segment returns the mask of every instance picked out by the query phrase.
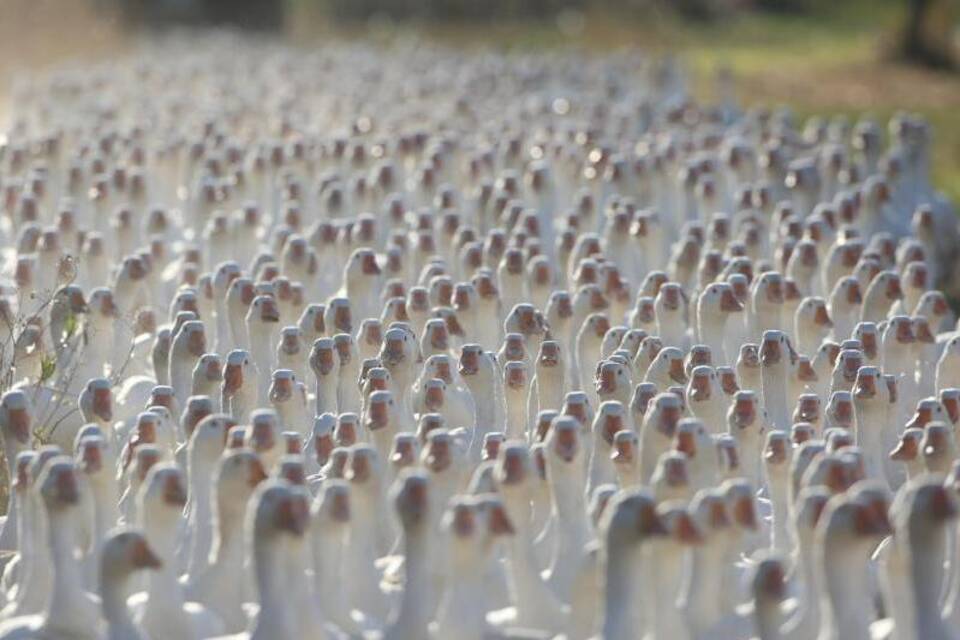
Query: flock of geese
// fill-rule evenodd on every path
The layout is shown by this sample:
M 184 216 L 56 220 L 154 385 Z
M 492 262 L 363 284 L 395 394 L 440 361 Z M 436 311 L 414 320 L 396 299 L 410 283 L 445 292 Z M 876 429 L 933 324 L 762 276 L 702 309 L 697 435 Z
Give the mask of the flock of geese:
M 960 233 L 953 206 L 930 184 L 932 130 L 920 117 L 900 113 L 886 123 L 813 118 L 799 124 L 788 109 L 739 109 L 727 77 L 718 78 L 716 104 L 694 102 L 680 66 L 631 51 L 608 55 L 465 52 L 406 42 L 384 49 L 340 42 L 315 51 L 213 37 L 163 41 L 123 58 L 26 77 L 10 91 L 10 124 L 0 143 L 0 429 L 9 481 L 9 505 L 0 536 L 0 639 L 384 638 L 398 640 L 520 638 L 683 640 L 939 640 L 960 637 L 960 461 L 960 335 L 947 296 L 958 289 Z

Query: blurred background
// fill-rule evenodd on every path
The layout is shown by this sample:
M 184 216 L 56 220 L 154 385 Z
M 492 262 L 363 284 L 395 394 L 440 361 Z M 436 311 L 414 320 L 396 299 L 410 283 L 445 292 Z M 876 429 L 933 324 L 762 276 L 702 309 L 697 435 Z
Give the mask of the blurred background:
M 482 47 L 524 51 L 568 47 L 599 52 L 627 47 L 679 54 L 693 73 L 698 97 L 711 99 L 718 70 L 733 72 L 741 104 L 791 105 L 799 119 L 814 114 L 872 115 L 884 119 L 900 108 L 924 114 L 935 126 L 935 177 L 939 186 L 960 202 L 960 0 L 0 0 L 0 117 L 3 109 L 3 90 L 16 77 L 51 65 L 117 56 L 140 41 L 174 29 L 229 28 L 247 30 L 255 37 L 283 37 L 296 46 L 318 46 L 332 38 L 368 38 L 387 44 L 393 39 L 413 35 L 459 48 Z

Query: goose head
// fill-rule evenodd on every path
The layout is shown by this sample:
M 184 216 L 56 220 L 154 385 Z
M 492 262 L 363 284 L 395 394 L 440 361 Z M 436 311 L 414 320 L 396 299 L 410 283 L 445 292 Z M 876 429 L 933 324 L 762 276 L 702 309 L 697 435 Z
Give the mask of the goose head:
M 203 395 L 195 395 L 188 398 L 183 412 L 180 417 L 180 423 L 183 432 L 189 441 L 198 423 L 208 416 L 214 413 L 214 405 L 212 400 L 209 396 Z
M 106 479 L 109 472 L 106 462 L 110 458 L 109 446 L 103 435 L 90 434 L 78 439 L 75 456 L 76 468 L 88 477 L 98 477 Z
M 557 473 L 564 473 L 559 469 L 578 466 L 582 467 L 583 451 L 580 440 L 582 427 L 578 420 L 569 416 L 558 416 L 554 421 L 549 430 L 545 442 L 545 455 L 548 467 L 557 469 Z
M 946 414 L 944 408 L 936 398 L 931 397 L 922 399 L 918 402 L 915 411 L 913 415 L 906 425 L 907 428 L 913 427 L 924 428 L 931 422 L 937 421 L 941 422 L 947 420 Z
M 386 332 L 379 356 L 383 365 L 395 379 L 410 371 L 415 364 L 418 352 L 418 346 L 413 332 L 408 326 L 400 325 L 395 325 Z
M 934 290 L 924 292 L 920 297 L 915 308 L 912 311 L 913 315 L 926 317 L 933 331 L 938 331 L 949 314 L 950 308 L 945 296 L 942 292 Z
M 716 282 L 707 286 L 701 294 L 698 300 L 698 307 L 701 318 L 700 323 L 711 321 L 718 322 L 728 314 L 743 311 L 743 306 L 737 298 L 731 285 L 725 282 Z
M 214 273 L 213 284 L 217 291 L 222 292 L 221 295 L 225 294 L 231 286 L 231 283 L 241 276 L 242 271 L 239 265 L 233 261 L 229 261 L 221 263 L 217 266 Z
M 289 369 L 276 369 L 271 376 L 271 383 L 268 393 L 268 398 L 273 405 L 282 405 L 287 402 L 295 399 L 295 394 L 299 384 L 293 371 Z
M 934 473 L 947 474 L 956 455 L 956 444 L 953 430 L 947 423 L 936 421 L 927 424 L 924 429 L 924 435 L 920 445 L 925 465 L 928 471 Z
M 371 318 L 366 318 L 361 323 L 356 340 L 358 344 L 363 352 L 372 355 L 379 353 L 383 340 L 383 324 L 379 319 Z
M 26 393 L 18 388 L 5 392 L 0 400 L 0 428 L 5 446 L 9 451 L 11 458 L 28 446 L 32 437 L 32 409 Z
M 420 456 L 419 447 L 419 441 L 416 435 L 408 432 L 395 433 L 389 455 L 389 461 L 392 471 L 396 473 L 403 469 L 416 466 Z
M 328 303 L 325 312 L 324 322 L 328 333 L 342 333 L 353 334 L 353 320 L 350 302 L 347 298 L 333 298 Z
M 192 373 L 192 386 L 195 391 L 202 389 L 215 389 L 223 382 L 223 364 L 219 355 L 215 353 L 204 353 L 197 361 Z
M 899 274 L 891 270 L 879 272 L 870 283 L 864 295 L 863 315 L 865 320 L 881 321 L 891 307 L 897 301 L 903 299 L 903 291 Z M 872 314 L 869 318 L 867 314 Z
M 691 482 L 689 466 L 689 459 L 685 453 L 678 451 L 666 451 L 659 456 L 655 468 L 651 477 L 650 484 L 659 503 L 675 499 L 686 500 L 690 498 L 693 488 Z
M 292 454 L 288 453 L 280 457 L 273 470 L 273 477 L 284 480 L 293 486 L 301 487 L 305 487 L 307 480 L 303 457 L 299 454 Z
M 498 362 L 507 363 L 513 361 L 527 361 L 526 343 L 523 336 L 518 333 L 507 333 L 504 337 L 503 345 L 497 355 Z
M 852 390 L 853 398 L 861 403 L 868 402 L 876 397 L 880 391 L 880 387 L 884 382 L 881 376 L 880 370 L 875 367 L 869 366 L 863 366 L 858 369 Z
M 555 370 L 562 366 L 562 352 L 560 344 L 557 340 L 548 340 L 541 341 L 536 362 L 538 374 L 546 370 Z
M 287 537 L 302 538 L 309 524 L 309 507 L 301 494 L 297 492 L 293 486 L 282 480 L 268 480 L 260 483 L 251 499 L 250 520 L 247 524 L 255 543 L 276 542 Z
M 601 403 L 592 426 L 592 430 L 599 442 L 605 443 L 607 448 L 613 447 L 615 435 L 626 427 L 626 412 L 623 405 L 619 402 L 614 400 L 609 400 Z
M 387 390 L 379 390 L 371 393 L 368 400 L 365 421 L 365 427 L 370 432 L 382 432 L 391 434 L 399 429 L 399 415 L 397 406 L 391 391 Z
M 716 392 L 719 391 L 715 371 L 712 367 L 705 365 L 699 365 L 692 368 L 686 391 L 686 398 L 688 403 L 693 404 L 709 402 L 712 398 L 716 397 Z
M 151 467 L 139 489 L 138 500 L 138 511 L 145 527 L 152 529 L 158 525 L 165 526 L 176 525 L 180 522 L 187 499 L 186 480 L 184 474 L 175 463 L 157 463 Z
M 724 495 L 732 521 L 736 528 L 746 535 L 759 530 L 759 519 L 754 489 L 748 480 L 741 478 L 735 478 L 724 481 L 721 490 Z
M 494 479 L 499 491 L 504 497 L 505 501 L 509 508 L 517 507 L 515 515 L 523 513 L 531 497 L 532 486 L 530 482 L 533 473 L 532 462 L 528 448 L 523 443 L 516 441 L 509 441 L 501 446 L 501 454 L 496 460 L 494 471 Z
M 349 290 L 353 290 L 353 287 L 368 286 L 367 292 L 371 295 L 376 295 L 377 290 L 373 288 L 376 283 L 375 279 L 381 275 L 381 269 L 377 262 L 376 255 L 372 249 L 366 248 L 360 248 L 353 251 L 344 268 L 343 280 Z M 357 292 L 361 292 L 365 289 L 356 289 Z
M 341 413 L 336 419 L 336 423 L 333 432 L 334 443 L 340 447 L 348 447 L 356 443 L 359 438 L 359 417 L 353 413 Z
M 230 429 L 236 425 L 234 418 L 228 415 L 213 413 L 201 419 L 192 431 L 188 445 L 191 459 L 213 463 L 224 452 L 227 442 L 227 437 Z
M 216 492 L 216 498 L 219 512 L 222 516 L 228 512 L 238 516 L 242 513 L 249 499 L 259 484 L 268 478 L 267 473 L 259 456 L 252 450 L 245 448 L 226 449 L 217 462 L 217 466 L 212 479 Z
M 840 351 L 834 366 L 833 379 L 840 389 L 851 389 L 856 380 L 857 373 L 864 364 L 864 359 L 863 352 L 858 349 L 844 349 Z
M 253 379 L 255 371 L 248 352 L 241 349 L 233 349 L 227 356 L 223 372 L 223 382 L 222 386 L 225 397 L 230 397 L 244 389 L 253 388 Z
M 271 295 L 266 295 L 262 294 L 255 297 L 249 308 L 246 317 L 246 322 L 250 331 L 256 331 L 262 334 L 266 332 L 272 331 L 271 326 L 280 322 L 280 310 L 276 299 Z
M 600 363 L 596 378 L 596 392 L 601 402 L 608 400 L 625 401 L 631 392 L 632 382 L 628 366 L 611 360 L 607 360 Z
M 338 373 L 341 366 L 339 352 L 333 338 L 320 337 L 314 342 L 310 353 L 308 362 L 311 368 L 318 380 L 323 379 L 333 374 Z
M 788 593 L 785 563 L 776 555 L 765 555 L 757 562 L 752 571 L 751 585 L 757 626 L 760 631 L 760 636 L 764 638 L 771 637 L 779 632 L 775 622 L 771 623 L 772 617 L 779 614 L 780 603 L 786 599 Z
M 199 320 L 190 320 L 183 323 L 180 328 L 174 335 L 171 350 L 171 357 L 174 362 L 186 361 L 202 357 L 206 351 L 207 346 L 204 323 Z
M 889 458 L 894 461 L 905 464 L 908 470 L 908 475 L 915 475 L 923 470 L 923 459 L 921 455 L 921 444 L 924 437 L 924 429 L 916 427 L 907 427 L 900 435 L 899 441 L 892 451 L 889 452 Z
M 101 585 L 113 585 L 119 582 L 125 582 L 128 577 L 138 570 L 145 569 L 157 570 L 162 566 L 162 561 L 151 548 L 144 533 L 136 529 L 124 528 L 110 533 L 104 542 L 101 551 L 100 565 Z
M 826 302 L 822 297 L 814 296 L 809 296 L 802 300 L 797 310 L 797 320 L 798 326 L 811 327 L 816 327 L 819 331 L 826 332 L 834 326 L 829 315 Z
M 328 479 L 321 487 L 311 507 L 311 521 L 315 534 L 336 536 L 344 534 L 351 521 L 351 499 L 350 486 L 347 482 L 337 479 Z M 324 549 L 322 552 L 335 552 L 332 550 L 328 551 Z
M 299 359 L 299 355 L 302 351 L 304 346 L 303 333 L 299 326 L 287 326 L 282 329 L 280 333 L 280 339 L 277 346 L 278 356 L 282 358 Z
M 727 414 L 727 422 L 729 431 L 738 441 L 746 439 L 755 439 L 759 443 L 765 436 L 765 421 L 759 397 L 753 390 L 741 390 L 734 395 L 733 402 Z
M 761 368 L 770 368 L 775 367 L 783 363 L 789 366 L 795 365 L 799 356 L 794 350 L 788 335 L 784 332 L 776 330 L 769 330 L 764 332 L 762 338 L 759 350 L 759 360 Z
M 681 399 L 673 393 L 660 393 L 653 398 L 644 418 L 644 433 L 652 429 L 670 439 L 675 437 L 678 425 L 683 415 L 683 409 Z
M 583 392 L 575 391 L 571 391 L 565 395 L 562 407 L 560 411 L 561 415 L 573 417 L 580 425 L 584 433 L 588 431 L 593 421 L 594 413 L 587 397 Z
M 280 452 L 281 431 L 278 414 L 271 409 L 255 409 L 250 416 L 250 426 L 247 430 L 244 444 L 262 456 L 272 457 L 276 458 Z
M 639 425 L 643 424 L 648 409 L 651 405 L 650 403 L 657 394 L 657 388 L 653 383 L 645 382 L 641 382 L 635 386 L 630 402 L 629 407 L 635 425 Z
M 546 329 L 544 316 L 531 304 L 527 303 L 518 303 L 510 311 L 504 321 L 504 332 L 509 333 L 514 332 L 519 333 L 525 337 L 532 336 L 542 336 Z
M 311 345 L 318 338 L 326 334 L 325 316 L 326 306 L 318 303 L 311 303 L 306 306 L 299 317 L 297 324 L 302 334 L 304 341 Z
M 607 550 L 621 549 L 626 545 L 630 546 L 646 540 L 665 535 L 667 531 L 664 523 L 658 515 L 655 502 L 652 496 L 644 490 L 620 491 L 612 497 L 606 507 L 600 524 L 600 528 Z
M 860 322 L 856 326 L 852 335 L 852 338 L 859 341 L 865 357 L 867 361 L 872 362 L 877 361 L 879 353 L 880 332 L 876 324 L 871 322 Z
M 247 277 L 240 276 L 239 271 L 231 277 L 225 289 L 225 297 L 227 308 L 227 313 L 231 315 L 236 321 L 246 317 L 248 311 L 256 296 L 256 289 L 253 281 Z M 219 289 L 215 283 L 215 288 Z
M 452 359 L 449 355 L 445 354 L 436 354 L 428 357 L 424 363 L 421 378 L 426 379 L 436 378 L 442 380 L 445 384 L 449 386 L 454 384 L 452 364 Z
M 359 354 L 356 343 L 351 335 L 346 333 L 336 333 L 333 338 L 335 348 L 339 357 L 341 372 L 345 369 L 349 371 L 358 370 L 360 365 Z
M 429 517 L 430 503 L 429 497 L 430 489 L 430 483 L 429 476 L 421 470 L 407 469 L 398 477 L 391 491 L 393 503 L 400 523 L 409 536 L 428 526 L 431 521 Z
M 50 513 L 62 513 L 79 505 L 81 499 L 76 466 L 70 458 L 55 452 L 40 468 L 39 472 L 34 474 L 36 478 L 35 484 L 44 503 Z M 37 459 L 35 466 L 42 461 Z
M 683 353 L 676 347 L 669 346 L 661 349 L 650 365 L 646 375 L 647 380 L 658 384 L 663 382 L 666 387 L 671 383 L 682 385 L 688 381 L 684 369 Z
M 716 457 L 716 448 L 713 439 L 701 420 L 693 418 L 683 418 L 677 424 L 674 439 L 674 450 L 683 453 L 689 460 L 708 460 L 711 456 Z
M 310 455 L 314 456 L 317 463 L 321 468 L 327 464 L 333 450 L 336 445 L 334 439 L 334 431 L 336 424 L 336 417 L 331 413 L 324 413 L 314 419 L 310 440 L 312 446 Z

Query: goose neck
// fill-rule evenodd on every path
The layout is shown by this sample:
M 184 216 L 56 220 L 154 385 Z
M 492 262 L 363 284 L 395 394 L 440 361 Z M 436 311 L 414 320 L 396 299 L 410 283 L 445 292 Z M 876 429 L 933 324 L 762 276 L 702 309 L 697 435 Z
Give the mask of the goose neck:
M 641 596 L 636 577 L 640 575 L 641 556 L 639 544 L 613 543 L 608 551 L 607 564 L 604 582 L 604 608 L 602 637 L 612 640 L 616 640 L 643 636 L 643 627 L 641 617 Z
M 76 554 L 75 524 L 71 512 L 67 511 L 50 512 L 49 533 L 54 573 L 53 590 L 48 609 L 48 621 L 53 620 L 56 626 L 70 628 L 89 630 L 95 628 L 97 620 L 96 612 L 92 611 L 82 589 L 81 564 L 77 561 Z
M 702 546 L 694 549 L 691 569 L 687 585 L 686 603 L 689 614 L 700 623 L 701 628 L 708 628 L 722 616 L 722 598 L 718 595 L 723 593 L 724 561 L 726 554 L 719 539 L 715 537 Z
M 932 531 L 927 531 L 921 536 L 910 535 L 909 545 L 910 591 L 914 613 L 913 620 L 916 627 L 916 638 L 928 638 L 937 637 L 941 634 L 932 632 L 932 627 L 941 625 L 940 593 L 943 582 L 943 552 L 945 548 L 945 531 L 943 527 L 937 527 Z
M 821 637 L 868 640 L 870 636 L 869 632 L 870 616 L 872 605 L 866 579 L 864 551 L 860 549 L 841 548 L 833 549 L 824 549 L 821 566 L 824 578 L 821 582 L 824 587 L 821 592 L 821 632 Z M 848 545 L 837 545 L 842 548 Z
M 282 551 L 282 540 L 257 540 L 254 545 L 253 554 L 254 571 L 260 607 L 257 624 L 263 628 L 292 629 L 288 600 L 285 595 L 288 584 Z M 283 633 L 272 637 L 291 637 L 290 633 Z
M 408 527 L 404 532 L 405 570 L 405 581 L 395 624 L 397 628 L 404 629 L 405 633 L 396 637 L 418 637 L 425 633 L 430 620 L 429 601 L 429 572 L 427 566 L 429 558 L 427 525 Z

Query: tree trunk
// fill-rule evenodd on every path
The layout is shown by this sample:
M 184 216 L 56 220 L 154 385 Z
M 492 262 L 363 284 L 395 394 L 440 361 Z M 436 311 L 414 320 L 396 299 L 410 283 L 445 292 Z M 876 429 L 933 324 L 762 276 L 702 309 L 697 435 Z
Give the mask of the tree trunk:
M 953 50 L 953 21 L 946 3 L 950 0 L 907 0 L 907 16 L 901 32 L 898 55 L 907 61 L 937 68 L 954 68 L 956 61 Z

